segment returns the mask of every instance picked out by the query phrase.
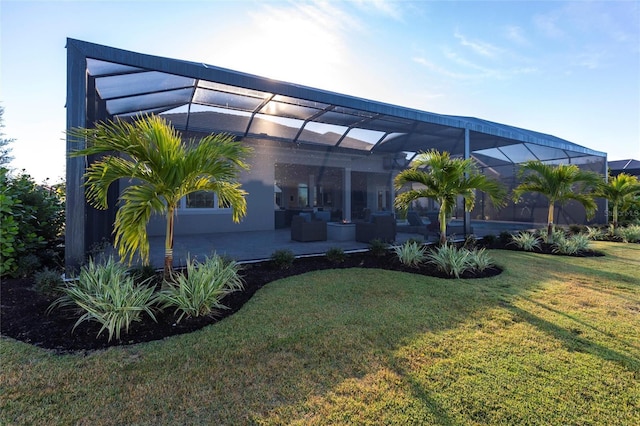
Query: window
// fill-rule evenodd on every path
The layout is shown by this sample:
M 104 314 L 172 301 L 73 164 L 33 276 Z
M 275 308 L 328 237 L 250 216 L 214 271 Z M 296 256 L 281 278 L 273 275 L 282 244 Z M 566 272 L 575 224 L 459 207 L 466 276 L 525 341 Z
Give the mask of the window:
M 226 211 L 230 209 L 230 205 L 222 202 L 216 193 L 209 191 L 199 191 L 190 194 L 180 200 L 179 209 L 185 211 L 211 212 L 211 210 Z

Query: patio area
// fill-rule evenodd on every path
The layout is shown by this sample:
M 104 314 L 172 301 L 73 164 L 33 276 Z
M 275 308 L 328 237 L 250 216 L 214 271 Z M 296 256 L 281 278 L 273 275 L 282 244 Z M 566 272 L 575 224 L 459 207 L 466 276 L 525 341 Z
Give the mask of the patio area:
M 289 228 L 266 231 L 261 231 L 230 233 L 216 233 L 184 236 L 177 236 L 174 241 L 174 266 L 178 267 L 186 264 L 187 255 L 193 258 L 203 258 L 215 253 L 229 257 L 237 261 L 246 262 L 258 261 L 268 259 L 277 250 L 290 250 L 297 256 L 306 256 L 324 254 L 331 248 L 339 247 L 346 252 L 367 249 L 368 244 L 351 240 L 347 241 L 331 240 L 312 242 L 299 242 L 291 240 L 291 233 Z M 150 258 L 151 264 L 157 267 L 162 267 L 164 256 L 164 237 L 150 237 Z M 400 244 L 411 238 L 424 240 L 423 235 L 397 232 L 396 242 Z

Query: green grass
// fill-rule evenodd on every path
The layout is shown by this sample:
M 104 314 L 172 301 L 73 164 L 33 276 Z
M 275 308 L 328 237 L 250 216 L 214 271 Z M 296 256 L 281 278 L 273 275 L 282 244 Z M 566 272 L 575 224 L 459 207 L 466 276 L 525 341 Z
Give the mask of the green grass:
M 594 242 L 593 249 L 606 251 L 606 258 L 574 258 L 508 251 L 491 251 L 491 255 L 506 271 L 496 278 L 475 280 L 444 280 L 395 272 L 357 269 L 320 271 L 271 283 L 257 293 L 239 313 L 201 331 L 157 342 L 79 355 L 58 356 L 23 343 L 5 339 L 0 340 L 0 424 L 378 424 L 421 424 L 464 425 L 487 424 L 640 424 L 640 245 Z

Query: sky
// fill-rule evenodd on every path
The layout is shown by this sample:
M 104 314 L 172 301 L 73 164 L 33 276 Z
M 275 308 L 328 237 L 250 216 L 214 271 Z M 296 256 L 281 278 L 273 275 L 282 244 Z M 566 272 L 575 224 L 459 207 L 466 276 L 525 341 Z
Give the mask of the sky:
M 4 138 L 13 138 L 11 167 L 17 171 L 24 169 L 38 181 L 60 182 L 65 172 L 66 37 L 147 54 L 210 64 L 269 78 L 436 113 L 475 117 L 553 135 L 607 154 L 609 161 L 631 158 L 640 159 L 640 0 L 608 1 L 409 1 L 395 0 L 307 1 L 150 1 L 48 1 L 0 0 L 0 104 L 4 109 Z

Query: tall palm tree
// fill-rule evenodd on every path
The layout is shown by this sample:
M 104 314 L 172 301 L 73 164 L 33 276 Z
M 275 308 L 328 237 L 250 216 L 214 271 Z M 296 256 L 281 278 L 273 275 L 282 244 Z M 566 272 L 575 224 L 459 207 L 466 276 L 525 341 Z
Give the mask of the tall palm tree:
M 506 192 L 502 186 L 497 182 L 480 173 L 472 159 L 451 158 L 449 153 L 432 150 L 427 152 L 420 153 L 416 158 L 411 168 L 402 171 L 395 177 L 394 184 L 397 191 L 407 184 L 417 183 L 423 185 L 417 189 L 411 189 L 398 194 L 395 201 L 396 208 L 406 210 L 412 201 L 422 198 L 431 198 L 439 202 L 440 244 L 446 243 L 446 228 L 447 218 L 451 216 L 454 210 L 458 196 L 463 196 L 466 210 L 471 211 L 475 203 L 476 189 L 485 192 L 497 207 L 502 205 Z
M 530 161 L 522 164 L 519 173 L 520 184 L 513 191 L 513 198 L 516 203 L 524 192 L 536 192 L 546 197 L 549 202 L 547 232 L 548 238 L 552 236 L 553 228 L 554 208 L 555 202 L 564 203 L 570 200 L 575 200 L 584 206 L 588 218 L 592 217 L 598 207 L 593 198 L 593 191 L 602 181 L 602 176 L 594 172 L 582 170 L 576 165 L 570 164 L 549 165 L 538 161 Z
M 637 177 L 622 173 L 614 177 L 610 177 L 607 183 L 603 183 L 598 190 L 598 195 L 610 201 L 612 205 L 612 220 L 614 229 L 618 227 L 618 212 L 626 210 L 634 201 L 636 196 L 640 196 L 640 183 Z
M 72 152 L 72 156 L 102 155 L 89 165 L 85 174 L 88 202 L 98 209 L 107 209 L 107 189 L 114 182 L 122 178 L 129 178 L 131 183 L 119 196 L 120 206 L 117 212 L 114 226 L 115 242 L 119 255 L 130 262 L 137 251 L 146 265 L 149 259 L 149 245 L 146 227 L 153 213 L 165 214 L 166 220 L 164 270 L 167 275 L 172 268 L 173 254 L 174 220 L 176 209 L 181 198 L 198 191 L 211 191 L 216 193 L 221 204 L 231 206 L 233 221 L 238 222 L 246 213 L 246 193 L 236 181 L 240 170 L 249 168 L 244 161 L 250 151 L 228 135 L 210 135 L 198 140 L 182 141 L 181 136 L 169 123 L 157 116 L 139 116 L 132 122 L 120 120 L 97 124 L 95 128 L 88 129 L 78 128 L 69 132 L 72 137 L 86 142 L 86 148 Z

